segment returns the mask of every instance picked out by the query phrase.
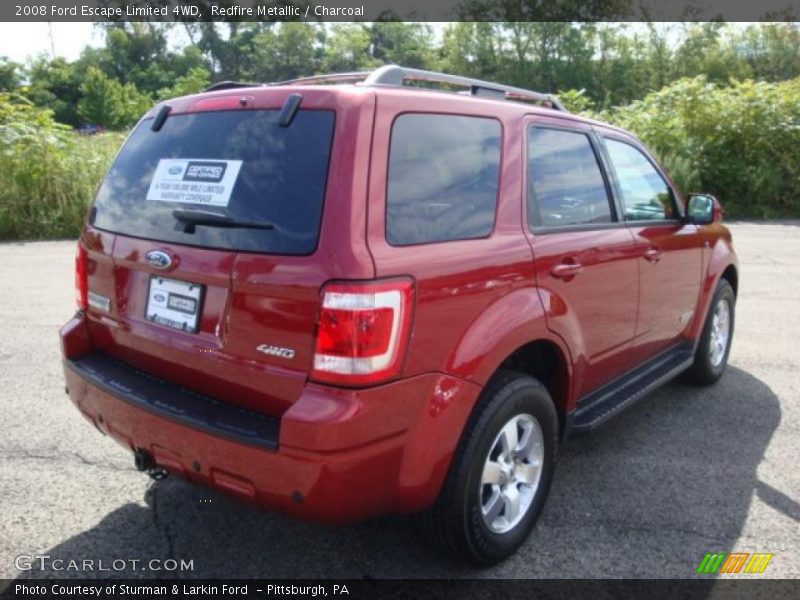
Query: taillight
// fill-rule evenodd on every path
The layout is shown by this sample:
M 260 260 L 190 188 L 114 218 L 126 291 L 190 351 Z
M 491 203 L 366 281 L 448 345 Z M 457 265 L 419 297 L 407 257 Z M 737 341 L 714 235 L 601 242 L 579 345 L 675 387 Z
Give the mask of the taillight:
M 405 278 L 367 283 L 335 283 L 327 285 L 323 290 L 322 306 L 317 331 L 314 361 L 311 377 L 318 381 L 349 385 L 373 384 L 399 375 L 409 336 L 413 298 L 413 283 Z
M 87 265 L 87 251 L 79 242 L 75 260 L 75 280 L 76 302 L 80 310 L 87 310 L 88 306 L 88 288 Z

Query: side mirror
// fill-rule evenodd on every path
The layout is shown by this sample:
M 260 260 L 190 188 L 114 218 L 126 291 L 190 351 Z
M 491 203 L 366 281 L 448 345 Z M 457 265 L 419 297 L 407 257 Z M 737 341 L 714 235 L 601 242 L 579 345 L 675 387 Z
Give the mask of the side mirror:
M 693 193 L 688 195 L 686 220 L 690 223 L 699 225 L 708 224 L 715 222 L 721 222 L 723 213 L 721 205 L 718 199 L 714 195 Z

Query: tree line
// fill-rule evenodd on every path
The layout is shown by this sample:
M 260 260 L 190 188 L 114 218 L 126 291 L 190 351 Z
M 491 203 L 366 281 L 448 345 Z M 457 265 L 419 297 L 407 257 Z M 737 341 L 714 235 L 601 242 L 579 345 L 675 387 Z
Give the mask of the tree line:
M 726 85 L 733 80 L 782 81 L 800 76 L 800 25 L 795 22 L 769 22 L 743 26 L 714 22 L 687 24 L 508 22 L 458 22 L 437 28 L 425 23 L 401 22 L 344 23 L 331 25 L 298 22 L 276 23 L 118 23 L 97 25 L 104 30 L 105 44 L 97 48 L 87 46 L 76 61 L 40 56 L 22 65 L 0 57 L 0 91 L 18 94 L 36 106 L 53 110 L 55 120 L 68 125 L 93 124 L 112 129 L 128 129 L 155 100 L 201 91 L 212 82 L 227 80 L 261 82 L 278 81 L 311 74 L 371 69 L 386 63 L 455 73 L 548 92 L 580 91 L 581 109 L 603 110 L 630 103 L 683 78 L 702 76 L 711 84 Z M 188 42 L 176 48 L 174 40 L 182 38 Z

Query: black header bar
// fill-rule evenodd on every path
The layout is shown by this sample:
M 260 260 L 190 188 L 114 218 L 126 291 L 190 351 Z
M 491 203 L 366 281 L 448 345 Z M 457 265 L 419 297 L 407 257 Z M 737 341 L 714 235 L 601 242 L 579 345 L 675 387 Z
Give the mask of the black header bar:
M 800 12 L 800 0 L 680 0 L 668 3 L 661 0 L 334 0 L 289 1 L 281 0 L 11 0 L 0 2 L 0 21 L 108 22 L 129 21 L 158 21 L 165 22 L 188 21 L 312 21 L 323 22 L 396 20 L 411 21 L 570 21 L 699 21 L 722 20 L 732 22 L 765 21 L 796 21 Z
M 773 600 L 798 597 L 800 586 L 799 580 L 774 580 L 701 578 L 681 580 L 554 580 L 495 579 L 425 580 L 246 580 L 128 579 L 34 579 L 0 580 L 0 599 L 57 598 L 61 600 L 91 598 L 139 600 L 153 598 L 205 598 L 212 599 L 225 598 L 337 600 L 425 599 L 438 600 L 551 600 L 560 599 L 625 600 L 629 599 L 668 600 L 722 599 L 727 600 Z

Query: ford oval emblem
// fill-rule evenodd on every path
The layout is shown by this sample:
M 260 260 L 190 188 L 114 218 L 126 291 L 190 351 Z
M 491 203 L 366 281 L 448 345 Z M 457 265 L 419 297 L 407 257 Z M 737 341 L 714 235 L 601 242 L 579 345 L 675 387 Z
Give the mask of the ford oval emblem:
M 168 173 L 171 175 L 177 175 L 181 173 L 183 169 L 184 168 L 178 165 L 174 165 L 176 166 L 173 166 L 168 169 Z
M 157 269 L 162 269 L 160 270 L 168 269 L 173 263 L 173 261 L 169 254 L 160 250 L 153 250 L 144 255 L 149 265 Z

